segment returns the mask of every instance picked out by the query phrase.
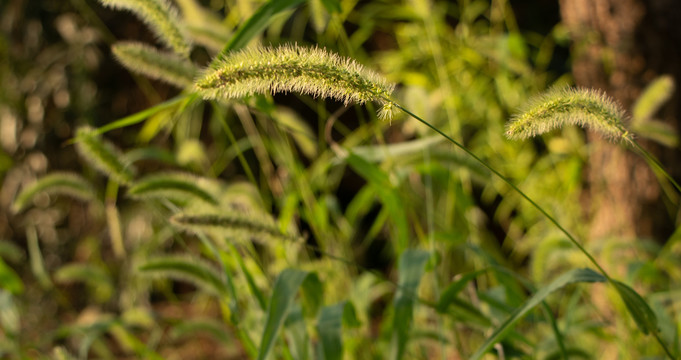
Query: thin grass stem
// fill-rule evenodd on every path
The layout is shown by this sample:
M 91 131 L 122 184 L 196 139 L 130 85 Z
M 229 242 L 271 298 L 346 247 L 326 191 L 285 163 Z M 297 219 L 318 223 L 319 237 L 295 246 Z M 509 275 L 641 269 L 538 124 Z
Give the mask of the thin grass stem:
M 394 106 L 428 127 L 447 139 L 450 142 L 465 152 L 475 160 L 502 180 L 532 205 L 537 210 L 544 216 L 564 234 L 589 260 L 610 283 L 612 280 L 605 270 L 598 263 L 595 259 L 583 246 L 579 241 L 575 238 L 552 216 L 542 207 L 533 200 L 502 174 L 463 145 L 452 138 L 439 129 L 402 106 L 394 102 Z M 386 101 L 390 101 L 388 98 Z

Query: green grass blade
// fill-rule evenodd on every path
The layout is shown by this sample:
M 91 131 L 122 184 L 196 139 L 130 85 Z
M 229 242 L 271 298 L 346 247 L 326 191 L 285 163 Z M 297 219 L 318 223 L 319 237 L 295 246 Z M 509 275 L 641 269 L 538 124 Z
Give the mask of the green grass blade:
M 127 184 L 131 182 L 134 177 L 134 169 L 128 164 L 122 160 L 124 158 L 120 150 L 110 143 L 102 139 L 95 132 L 91 127 L 82 127 L 77 130 L 76 143 L 76 148 L 81 156 L 96 169 L 121 184 Z
M 40 178 L 34 183 L 24 188 L 19 194 L 12 205 L 12 211 L 17 213 L 23 210 L 38 194 L 43 193 L 63 195 L 67 195 L 83 201 L 88 201 L 96 198 L 96 194 L 91 184 L 86 180 L 80 176 L 74 173 L 58 172 L 54 172 Z
M 218 202 L 214 196 L 200 186 L 201 178 L 189 174 L 181 173 L 162 173 L 148 176 L 133 183 L 128 191 L 128 195 L 134 198 L 141 199 L 168 199 L 183 202 L 192 199 L 199 199 L 213 205 L 218 205 Z
M 308 272 L 296 269 L 288 268 L 280 273 L 274 285 L 273 292 L 268 307 L 266 324 L 264 329 L 257 360 L 265 360 L 270 352 L 278 334 L 291 308 L 299 288 L 305 279 L 309 274 Z
M 653 311 L 642 297 L 634 290 L 625 284 L 614 279 L 612 283 L 618 293 L 625 304 L 629 312 L 634 319 L 639 329 L 645 334 L 654 333 L 658 331 L 657 326 L 657 319 Z
M 504 323 L 497 328 L 494 332 L 476 352 L 471 358 L 476 360 L 480 358 L 496 343 L 523 317 L 535 307 L 541 303 L 549 294 L 567 285 L 582 282 L 605 282 L 607 279 L 602 275 L 588 268 L 582 269 L 575 269 L 563 274 L 548 285 L 540 289 L 508 318 Z
M 316 325 L 316 329 L 319 336 L 320 360 L 340 360 L 343 358 L 342 331 L 343 317 L 346 310 L 346 306 L 352 306 L 345 301 L 336 304 L 323 307 L 320 312 L 319 318 Z
M 197 96 L 180 95 L 176 97 L 131 115 L 125 117 L 107 124 L 93 131 L 94 134 L 100 135 L 106 132 L 117 129 L 130 126 L 137 124 L 158 113 L 161 111 L 174 107 L 182 103 L 184 106 L 193 101 Z
M 166 82 L 181 88 L 185 88 L 192 84 L 194 78 L 198 71 L 197 67 L 188 60 L 173 53 L 161 52 L 155 48 L 138 42 L 118 42 L 112 46 L 112 51 L 118 61 L 132 72 L 139 73 L 148 77 Z
M 150 275 L 166 278 L 171 278 L 189 282 L 202 289 L 219 296 L 223 296 L 229 293 L 229 289 L 219 274 L 214 267 L 201 259 L 196 257 L 169 255 L 148 259 L 139 266 L 139 270 Z
M 298 6 L 307 0 L 270 0 L 262 5 L 236 32 L 221 52 L 221 56 L 231 51 L 240 49 L 246 46 L 250 40 L 251 40 L 266 27 L 274 16 L 286 10 Z M 217 55 L 216 59 L 221 57 Z
M 256 299 L 261 310 L 266 310 L 267 306 L 265 298 L 263 294 L 258 287 L 253 276 L 247 267 L 242 258 L 238 253 L 236 248 L 233 244 L 229 244 L 232 246 L 232 250 L 235 255 L 234 258 L 237 262 L 246 279 L 248 287 Z
M 438 302 L 437 307 L 437 311 L 442 313 L 446 311 L 449 305 L 454 302 L 457 298 L 458 293 L 472 280 L 479 275 L 487 271 L 487 269 L 481 269 L 479 270 L 473 271 L 462 275 L 459 279 L 451 283 L 442 293 Z
M 21 294 L 24 290 L 24 286 L 22 281 L 15 271 L 4 262 L 2 258 L 0 258 L 0 289 L 7 291 L 12 294 L 17 295 Z
M 662 75 L 653 80 L 644 90 L 642 94 L 638 98 L 632 108 L 632 125 L 637 125 L 642 122 L 650 120 L 671 97 L 675 90 L 674 78 L 669 75 Z
M 389 179 L 388 175 L 377 167 L 355 154 L 351 153 L 347 156 L 346 160 L 353 170 L 366 179 L 387 210 L 389 211 L 391 220 L 395 226 L 395 233 L 397 241 L 396 247 L 398 254 L 407 249 L 409 238 L 408 220 L 405 211 L 405 207 L 402 202 L 402 198 Z
M 424 272 L 426 263 L 430 257 L 430 253 L 423 250 L 406 250 L 400 257 L 398 267 L 399 279 L 398 283 L 399 287 L 394 299 L 394 317 L 393 332 L 391 346 L 391 359 L 401 359 L 404 355 L 406 348 L 413 319 L 413 309 L 419 285 Z

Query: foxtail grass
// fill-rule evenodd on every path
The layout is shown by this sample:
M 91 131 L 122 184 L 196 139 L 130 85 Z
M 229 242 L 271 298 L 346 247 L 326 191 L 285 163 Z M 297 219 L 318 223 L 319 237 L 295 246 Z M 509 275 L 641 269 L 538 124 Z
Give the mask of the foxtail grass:
M 104 5 L 116 9 L 122 9 L 130 11 L 139 17 L 154 33 L 161 41 L 165 45 L 181 56 L 188 57 L 191 49 L 191 44 L 183 29 L 180 25 L 179 17 L 176 9 L 172 6 L 168 0 L 99 0 Z
M 74 173 L 58 172 L 54 172 L 40 178 L 35 182 L 25 187 L 17 196 L 12 205 L 12 211 L 16 213 L 20 212 L 28 206 L 38 194 L 45 193 L 55 195 L 66 195 L 84 201 L 89 201 L 96 198 L 96 194 L 91 184 L 79 175 Z
M 154 79 L 160 80 L 179 87 L 184 88 L 191 85 L 198 70 L 193 63 L 184 58 L 172 53 L 158 51 L 156 48 L 145 44 L 134 42 L 118 42 L 112 46 L 112 51 L 117 60 L 127 68 L 133 72 L 139 73 Z
M 76 135 L 76 149 L 81 156 L 97 170 L 119 183 L 124 184 L 130 183 L 134 177 L 135 172 L 134 168 L 125 161 L 122 152 L 112 144 L 104 140 L 96 134 L 96 130 L 86 126 L 78 129 Z
M 622 121 L 625 117 L 625 113 L 619 104 L 598 90 L 563 87 L 556 87 L 531 99 L 511 120 L 507 125 L 505 134 L 509 138 L 515 140 L 522 140 L 537 136 L 566 125 L 577 125 L 589 128 L 612 140 L 620 140 L 631 142 L 633 138 L 623 125 Z
M 195 90 L 206 99 L 238 99 L 254 93 L 265 94 L 283 92 L 294 92 L 310 95 L 314 97 L 331 98 L 342 102 L 346 105 L 353 103 L 361 104 L 372 101 L 384 104 L 393 91 L 394 85 L 350 58 L 345 58 L 319 48 L 307 48 L 296 45 L 286 45 L 278 47 L 257 47 L 229 53 L 217 59 L 213 64 L 195 83 Z

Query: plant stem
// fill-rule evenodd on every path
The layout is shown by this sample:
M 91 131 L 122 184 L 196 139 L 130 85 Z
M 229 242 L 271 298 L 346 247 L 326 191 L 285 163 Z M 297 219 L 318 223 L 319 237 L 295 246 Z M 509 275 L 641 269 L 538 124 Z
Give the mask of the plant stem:
M 508 179 L 486 162 L 480 158 L 467 148 L 431 124 L 400 105 L 393 102 L 395 106 L 410 116 L 422 123 L 442 136 L 450 142 L 462 150 L 502 180 L 532 205 L 536 209 L 541 213 L 565 235 L 590 261 L 607 280 L 609 283 L 614 284 L 613 280 L 588 251 L 552 216 Z M 662 167 L 662 165 L 649 153 L 638 144 L 632 141 L 636 149 L 643 155 L 645 159 L 651 163 L 665 175 L 674 185 L 679 192 L 681 192 L 681 188 Z M 665 343 L 654 330 L 653 335 L 665 352 L 668 357 L 675 360 L 676 358 L 667 347 Z M 392 102 L 389 98 L 384 100 Z
M 605 270 L 598 263 L 592 255 L 584 248 L 582 244 L 573 237 L 558 221 L 539 205 L 502 174 L 463 145 L 452 138 L 431 124 L 400 105 L 401 104 L 394 103 L 395 106 L 407 114 L 425 125 L 447 139 L 450 142 L 465 152 L 475 160 L 486 168 L 502 180 L 526 200 L 552 223 L 583 253 L 598 270 L 610 283 L 612 280 Z M 388 99 L 386 101 L 392 101 Z
M 656 169 L 663 174 L 666 179 L 670 181 L 679 193 L 681 193 L 681 187 L 671 176 L 663 167 L 661 163 L 650 153 L 641 146 L 637 141 L 631 140 L 629 143 L 633 145 L 634 149 L 650 164 L 653 169 Z

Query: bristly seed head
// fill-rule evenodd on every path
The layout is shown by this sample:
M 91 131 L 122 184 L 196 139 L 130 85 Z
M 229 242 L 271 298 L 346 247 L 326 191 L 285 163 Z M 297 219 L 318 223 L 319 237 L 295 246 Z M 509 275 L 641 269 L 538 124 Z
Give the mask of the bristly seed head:
M 353 103 L 363 104 L 368 101 L 376 101 L 382 104 L 388 102 L 394 86 L 377 74 L 365 68 L 350 58 L 344 58 L 320 48 L 304 48 L 293 44 L 274 48 L 264 48 L 260 47 L 229 53 L 216 61 L 195 84 L 195 88 L 206 99 L 232 99 L 255 93 L 297 92 L 317 97 L 338 99 L 346 104 Z
M 509 139 L 520 140 L 540 135 L 565 125 L 577 125 L 589 128 L 600 133 L 611 140 L 632 141 L 632 135 L 627 131 L 622 122 L 625 117 L 625 112 L 616 102 L 599 90 L 562 87 L 556 87 L 530 100 L 525 108 L 513 117 L 506 127 L 506 135 Z

